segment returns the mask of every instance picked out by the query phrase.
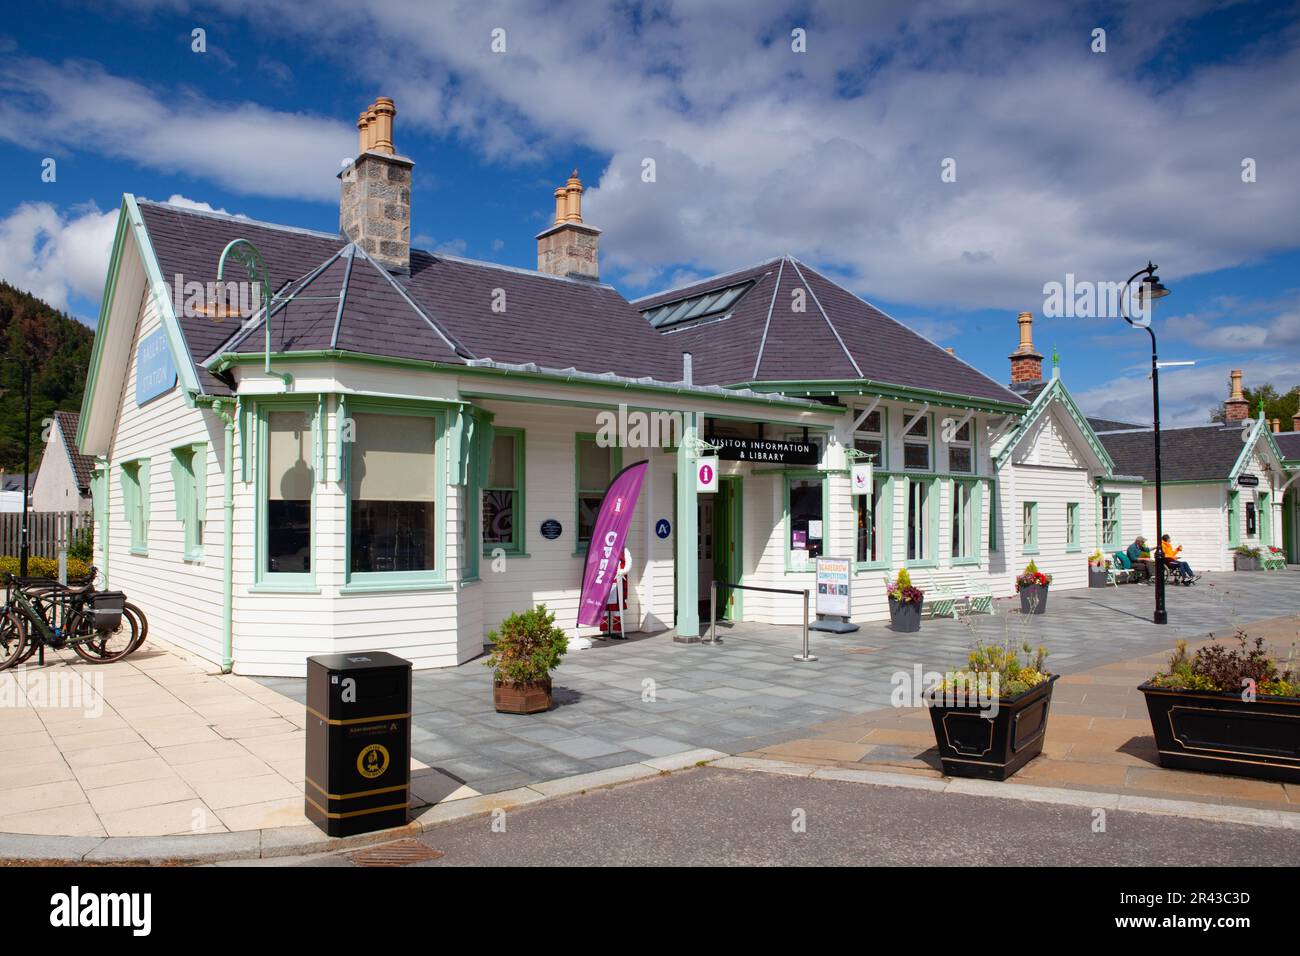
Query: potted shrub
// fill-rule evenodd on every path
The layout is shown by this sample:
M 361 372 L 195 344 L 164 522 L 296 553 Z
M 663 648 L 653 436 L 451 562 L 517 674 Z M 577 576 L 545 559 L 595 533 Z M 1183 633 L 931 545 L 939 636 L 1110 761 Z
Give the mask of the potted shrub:
M 1108 581 L 1108 571 L 1111 565 L 1111 561 L 1103 555 L 1099 548 L 1088 558 L 1088 587 L 1093 588 L 1105 588 Z
M 1281 666 L 1266 653 L 1262 637 L 1252 640 L 1239 628 L 1235 648 L 1214 642 L 1188 656 L 1186 641 L 1179 641 L 1166 669 L 1138 687 L 1145 695 L 1161 766 L 1169 768 L 1240 775 L 1300 784 L 1300 672 L 1289 663 Z
M 1241 545 L 1234 549 L 1234 571 L 1260 571 L 1260 548 Z
M 1020 596 L 1022 614 L 1045 614 L 1049 587 L 1053 576 L 1039 571 L 1032 559 L 1023 573 L 1016 578 L 1016 591 Z
M 889 602 L 891 626 L 893 630 L 906 633 L 919 631 L 922 605 L 925 593 L 913 585 L 908 571 L 903 567 L 894 582 L 888 584 L 887 591 Z
M 493 687 L 494 702 L 497 711 L 503 713 L 530 714 L 549 710 L 552 703 L 552 686 L 550 674 L 567 650 L 567 638 L 563 630 L 554 626 L 554 615 L 542 604 L 528 611 L 512 614 L 503 621 L 499 629 L 488 634 L 494 646 L 485 664 L 495 669 Z
M 1058 675 L 1051 674 L 1045 666 L 1046 649 L 1041 646 L 1034 652 L 1026 641 L 1020 648 L 1028 655 L 1025 664 L 1020 662 L 1020 652 L 1009 643 L 1002 645 L 977 644 L 969 656 L 966 668 L 948 673 L 940 684 L 926 696 L 944 773 L 951 776 L 1006 780 L 1041 751 L 1045 737 L 1053 685 Z

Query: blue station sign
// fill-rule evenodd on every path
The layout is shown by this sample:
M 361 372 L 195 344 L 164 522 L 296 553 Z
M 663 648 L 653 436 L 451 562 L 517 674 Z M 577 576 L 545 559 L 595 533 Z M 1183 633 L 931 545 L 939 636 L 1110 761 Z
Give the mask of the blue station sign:
M 177 372 L 164 330 L 159 329 L 139 342 L 136 357 L 136 402 L 139 407 L 167 392 L 177 383 Z

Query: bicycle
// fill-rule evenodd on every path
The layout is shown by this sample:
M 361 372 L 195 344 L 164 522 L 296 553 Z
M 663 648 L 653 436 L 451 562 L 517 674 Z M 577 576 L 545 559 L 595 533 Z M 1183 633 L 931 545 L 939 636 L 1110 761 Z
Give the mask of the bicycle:
M 114 591 L 92 591 L 89 587 L 73 588 L 45 579 L 20 579 L 11 574 L 6 576 L 6 602 L 0 613 L 0 670 L 23 663 L 39 650 L 71 648 L 86 662 L 100 664 L 120 660 L 138 647 L 143 638 L 143 615 L 135 608 L 128 615 L 124 593 Z

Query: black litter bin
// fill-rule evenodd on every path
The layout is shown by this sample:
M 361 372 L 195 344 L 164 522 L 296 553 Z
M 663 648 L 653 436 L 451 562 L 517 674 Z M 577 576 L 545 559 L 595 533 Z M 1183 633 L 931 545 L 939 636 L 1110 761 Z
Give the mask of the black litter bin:
M 347 836 L 406 824 L 410 775 L 411 663 L 384 651 L 310 657 L 307 662 L 307 707 L 305 808 L 306 816 L 330 836 Z

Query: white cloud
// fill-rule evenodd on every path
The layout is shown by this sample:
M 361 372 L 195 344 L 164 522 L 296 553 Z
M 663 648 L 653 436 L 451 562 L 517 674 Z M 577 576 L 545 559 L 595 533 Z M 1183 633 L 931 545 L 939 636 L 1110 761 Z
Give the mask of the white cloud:
M 182 87 L 158 90 L 107 72 L 95 62 L 69 61 L 59 64 L 24 56 L 0 63 L 0 138 L 24 148 L 52 152 L 90 149 L 164 172 L 199 176 L 243 194 L 336 201 L 338 186 L 334 178 L 340 159 L 355 152 L 355 131 L 346 117 L 326 118 L 269 109 L 255 104 L 212 101 Z
M 1211 411 L 1220 406 L 1229 393 L 1229 373 L 1232 368 L 1243 368 L 1244 384 L 1253 388 L 1269 381 L 1283 392 L 1300 382 L 1300 372 L 1294 362 L 1275 358 L 1261 358 L 1248 361 L 1213 361 L 1193 367 L 1168 369 L 1162 372 L 1160 379 L 1161 425 L 1176 426 L 1209 423 Z M 1091 388 L 1073 393 L 1081 408 L 1090 416 L 1149 425 L 1152 419 L 1152 393 L 1150 380 L 1144 372 L 1116 377 Z
M 55 308 L 67 310 L 74 295 L 97 304 L 101 298 L 117 224 L 118 210 L 100 211 L 93 202 L 62 211 L 49 202 L 22 203 L 6 217 L 0 218 L 0 278 L 21 289 L 37 296 Z M 214 208 L 209 203 L 174 194 L 166 201 L 185 208 L 226 213 L 226 209 Z
M 599 176 L 588 175 L 587 213 L 603 229 L 602 260 L 608 273 L 650 281 L 682 264 L 709 273 L 789 252 L 843 272 L 854 289 L 876 299 L 976 308 L 1033 302 L 1048 278 L 1121 279 L 1152 257 L 1167 279 L 1236 265 L 1295 243 L 1299 207 L 1300 49 L 1295 25 L 1268 22 L 1267 40 L 1171 78 L 1147 58 L 1177 46 L 1189 25 L 1215 4 L 1152 2 L 1113 14 L 1108 54 L 1090 54 L 1087 33 L 1068 9 L 1049 4 L 932 2 L 880 4 L 725 2 L 652 6 L 613 3 L 585 8 L 580 24 L 542 0 L 526 3 L 318 0 L 307 8 L 281 0 L 223 0 L 224 10 L 298 33 L 397 97 L 399 122 L 470 140 L 492 159 L 531 158 L 575 144 L 613 156 Z M 1243 185 L 1238 164 L 1247 155 L 1259 162 L 1259 182 Z M 791 25 L 808 28 L 808 53 L 790 52 Z M 957 183 L 940 182 L 940 162 L 956 159 Z M 506 29 L 507 53 L 490 52 L 490 34 Z M 657 161 L 656 182 L 640 180 L 645 157 Z M 545 214 L 551 197 L 543 191 L 536 201 Z
M 57 309 L 68 309 L 70 296 L 74 294 L 97 301 L 101 294 L 119 211 L 102 212 L 92 205 L 61 214 L 50 202 L 20 204 L 8 217 L 0 219 L 0 278 L 42 299 Z

